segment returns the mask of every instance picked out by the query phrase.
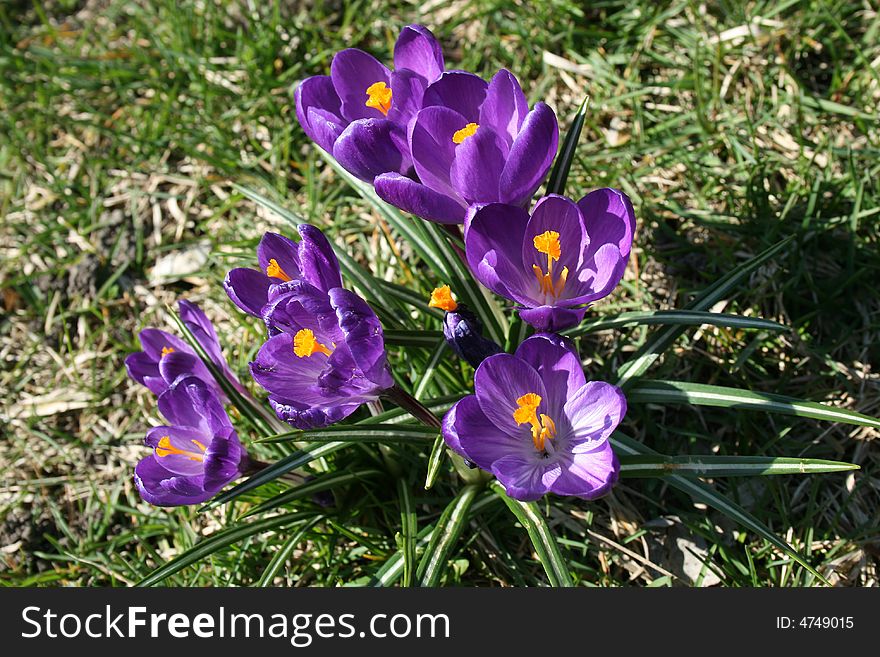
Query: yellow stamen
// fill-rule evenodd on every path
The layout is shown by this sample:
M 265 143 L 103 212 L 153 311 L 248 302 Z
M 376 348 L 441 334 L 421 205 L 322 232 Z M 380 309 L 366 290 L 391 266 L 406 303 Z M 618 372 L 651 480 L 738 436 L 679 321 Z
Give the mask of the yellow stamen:
M 162 348 L 161 353 L 161 357 L 164 357 L 171 353 L 172 353 L 176 350 L 172 347 L 171 347 L 166 346 Z
M 391 107 L 392 93 L 392 89 L 388 87 L 384 81 L 379 81 L 369 86 L 366 91 L 368 98 L 365 105 L 378 110 L 387 116 Z
M 561 245 L 558 232 L 549 230 L 533 238 L 533 246 L 538 252 L 547 255 L 547 270 L 546 274 L 538 265 L 533 265 L 533 271 L 538 281 L 542 293 L 557 298 L 561 295 L 565 285 L 569 271 L 567 267 L 564 267 L 557 281 L 553 282 L 553 262 L 559 260 L 561 256 Z
M 294 335 L 294 352 L 297 357 L 309 357 L 319 352 L 329 357 L 332 353 L 330 349 L 323 344 L 316 341 L 313 331 L 309 329 L 302 329 Z
M 472 136 L 476 133 L 479 126 L 477 123 L 468 123 L 465 127 L 459 130 L 454 133 L 452 139 L 455 144 L 462 144 L 467 138 Z
M 517 399 L 517 406 L 512 415 L 518 425 L 530 424 L 533 442 L 535 447 L 538 451 L 544 452 L 546 441 L 555 437 L 557 433 L 555 423 L 548 415 L 540 414 L 540 420 L 537 411 L 542 401 L 541 396 L 534 393 L 528 393 Z
M 156 448 L 156 455 L 160 457 L 165 457 L 171 455 L 180 455 L 187 456 L 191 461 L 202 462 L 204 459 L 204 454 L 207 449 L 205 445 L 194 439 L 190 441 L 201 451 L 188 451 L 177 447 L 171 443 L 169 436 L 162 436 Z
M 457 302 L 453 299 L 449 285 L 445 285 L 437 288 L 432 291 L 429 303 L 429 307 L 434 307 L 439 308 L 447 312 L 454 312 L 458 306 Z
M 283 269 L 282 269 L 275 258 L 269 260 L 268 266 L 266 268 L 266 275 L 270 277 L 277 278 L 285 282 L 292 280 Z

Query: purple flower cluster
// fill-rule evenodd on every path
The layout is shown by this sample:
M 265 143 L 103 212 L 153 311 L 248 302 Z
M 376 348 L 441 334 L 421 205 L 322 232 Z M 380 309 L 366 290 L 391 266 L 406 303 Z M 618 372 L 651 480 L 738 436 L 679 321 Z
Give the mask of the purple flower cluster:
M 158 506 L 171 506 L 203 503 L 248 470 L 250 461 L 223 407 L 224 393 L 210 371 L 186 342 L 160 329 L 146 328 L 139 335 L 143 350 L 128 356 L 125 363 L 129 376 L 149 389 L 158 396 L 158 409 L 171 424 L 152 428 L 146 435 L 145 444 L 153 449 L 153 453 L 141 460 L 135 469 L 134 482 L 143 500 Z M 226 379 L 241 392 L 247 393 L 231 372 L 221 352 L 220 344 L 213 326 L 198 306 L 182 299 L 179 303 L 181 319 Z
M 326 237 L 315 227 L 305 224 L 298 227 L 302 239 L 297 243 L 273 232 L 265 234 L 257 249 L 258 270 L 243 268 L 230 270 L 225 282 L 226 293 L 242 310 L 263 320 L 269 336 L 250 368 L 253 379 L 269 393 L 269 401 L 279 418 L 301 430 L 322 427 L 343 420 L 363 403 L 376 400 L 393 382 L 387 365 L 382 327 L 375 313 L 363 299 L 343 287 L 338 261 Z
M 366 52 L 351 48 L 335 54 L 328 75 L 309 77 L 295 88 L 296 115 L 305 133 L 353 175 L 373 185 L 379 197 L 402 210 L 434 222 L 463 225 L 464 261 L 483 286 L 512 302 L 522 320 L 538 331 L 510 354 L 483 336 L 479 317 L 455 301 L 447 285 L 434 290 L 430 305 L 444 310 L 443 332 L 450 349 L 475 368 L 474 393 L 459 400 L 442 419 L 442 434 L 450 450 L 496 477 L 511 497 L 528 502 L 549 493 L 592 500 L 606 493 L 618 479 L 619 466 L 609 438 L 626 413 L 626 400 L 617 386 L 587 379 L 574 345 L 556 333 L 580 324 L 590 304 L 609 295 L 622 279 L 632 247 L 636 224 L 632 203 L 622 191 L 604 187 L 576 201 L 560 195 L 548 194 L 531 205 L 556 156 L 560 131 L 552 108 L 539 101 L 531 108 L 518 81 L 508 70 L 500 70 L 488 81 L 466 71 L 447 70 L 440 44 L 426 27 L 412 24 L 402 29 L 394 48 L 393 71 Z M 303 224 L 298 241 L 267 232 L 257 246 L 257 268 L 232 269 L 223 283 L 228 296 L 241 310 L 263 321 L 267 336 L 250 365 L 251 376 L 268 394 L 268 401 L 279 419 L 305 431 L 339 422 L 395 386 L 387 362 L 383 330 L 375 311 L 360 297 L 344 287 L 338 261 L 329 241 L 318 228 Z M 224 393 L 208 369 L 184 341 L 157 329 L 145 329 L 140 335 L 143 350 L 126 359 L 129 375 L 159 396 L 158 407 L 171 424 L 149 430 L 146 442 L 154 451 L 137 466 L 135 480 L 143 498 L 153 503 L 170 505 L 202 502 L 253 467 L 223 407 Z M 181 317 L 224 377 L 246 395 L 223 359 L 215 330 L 197 307 L 181 301 Z M 390 397 L 405 406 L 406 393 L 395 387 Z M 413 414 L 426 419 L 414 399 Z

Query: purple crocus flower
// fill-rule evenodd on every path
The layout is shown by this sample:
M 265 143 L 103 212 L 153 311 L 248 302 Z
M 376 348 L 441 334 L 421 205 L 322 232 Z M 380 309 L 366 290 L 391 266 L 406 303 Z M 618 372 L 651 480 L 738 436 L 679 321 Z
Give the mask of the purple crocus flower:
M 219 490 L 251 469 L 248 456 L 238 437 L 220 400 L 212 388 L 199 378 L 191 376 L 177 379 L 158 399 L 158 408 L 170 425 L 153 427 L 147 433 L 144 443 L 154 449 L 153 453 L 140 461 L 135 469 L 134 482 L 142 498 L 153 505 L 172 506 L 202 503 L 214 496 Z
M 303 81 L 294 91 L 297 117 L 306 134 L 323 149 L 334 156 L 341 165 L 357 177 L 369 182 L 379 173 L 390 172 L 409 173 L 412 165 L 407 138 L 407 125 L 421 105 L 425 89 L 444 71 L 444 60 L 441 47 L 429 29 L 420 25 L 409 25 L 402 29 L 395 45 L 393 72 L 369 54 L 354 48 L 338 52 L 332 59 L 330 76 L 314 76 Z
M 252 376 L 269 394 L 269 401 L 279 418 L 300 429 L 318 428 L 337 422 L 351 414 L 363 403 L 376 400 L 382 392 L 394 385 L 387 364 L 382 327 L 375 313 L 366 302 L 355 293 L 338 286 L 325 292 L 304 280 L 294 280 L 284 284 L 284 290 L 276 295 L 263 311 L 271 337 L 260 349 L 251 367 Z
M 215 392 L 223 398 L 224 394 L 205 364 L 185 341 L 167 332 L 152 327 L 140 331 L 139 338 L 144 351 L 132 353 L 124 360 L 129 377 L 145 386 L 157 395 L 161 395 L 181 376 L 195 376 L 214 388 Z M 235 387 L 244 393 L 243 388 L 231 371 L 223 356 L 218 337 L 210 321 L 201 309 L 191 301 L 179 300 L 178 305 L 181 319 L 213 361 Z
M 302 239 L 297 243 L 281 235 L 269 232 L 264 235 L 257 248 L 257 257 L 260 269 L 241 268 L 233 269 L 227 274 L 224 284 L 228 296 L 241 310 L 258 317 L 263 317 L 263 310 L 271 299 L 284 292 L 286 284 L 295 280 L 303 280 L 325 293 L 333 288 L 342 286 L 339 263 L 328 240 L 318 228 L 308 224 L 302 224 L 296 227 Z
M 579 324 L 586 311 L 586 305 L 607 296 L 621 280 L 629 257 L 635 226 L 633 206 L 627 196 L 619 190 L 604 188 L 592 192 L 576 203 L 564 196 L 550 195 L 539 200 L 531 216 L 520 207 L 495 203 L 473 209 L 465 229 L 466 256 L 471 269 L 480 282 L 494 292 L 521 305 L 520 317 L 539 331 L 558 331 Z
M 481 468 L 494 474 L 512 498 L 524 501 L 536 500 L 548 493 L 594 499 L 606 493 L 618 479 L 619 464 L 608 439 L 626 412 L 626 399 L 617 387 L 601 381 L 587 382 L 577 354 L 565 339 L 553 334 L 537 334 L 522 342 L 514 355 L 500 354 L 488 357 L 475 372 L 475 394 L 464 397 L 449 410 L 443 420 L 442 434 L 449 447 Z
M 488 84 L 476 75 L 460 71 L 445 72 L 425 90 L 421 109 L 409 127 L 408 141 L 417 180 L 389 170 L 376 178 L 374 184 L 379 196 L 399 208 L 423 218 L 443 223 L 464 223 L 469 205 L 498 202 L 522 206 L 530 199 L 548 172 L 557 151 L 558 127 L 554 112 L 541 101 L 530 111 L 524 94 L 516 78 L 508 70 L 500 70 Z

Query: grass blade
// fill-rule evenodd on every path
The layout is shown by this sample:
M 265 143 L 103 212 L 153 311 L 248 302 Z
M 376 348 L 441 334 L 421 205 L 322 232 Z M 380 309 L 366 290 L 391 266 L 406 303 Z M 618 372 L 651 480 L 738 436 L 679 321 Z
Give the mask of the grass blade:
M 296 547 L 307 533 L 319 522 L 323 520 L 323 516 L 317 516 L 307 522 L 292 535 L 276 553 L 270 562 L 268 563 L 256 585 L 258 587 L 266 587 L 271 586 L 276 575 L 290 557 Z
M 781 539 L 762 522 L 740 506 L 705 483 L 695 479 L 673 474 L 664 479 L 667 483 L 688 494 L 694 499 L 713 507 L 741 525 L 757 534 L 789 556 L 822 582 L 828 584 L 827 580 L 805 560 L 803 556 L 785 541 Z M 611 439 L 614 448 L 620 458 L 629 455 L 660 455 L 656 452 L 616 430 Z
M 311 519 L 315 515 L 310 512 L 299 512 L 275 516 L 248 523 L 238 524 L 220 531 L 196 545 L 162 566 L 138 583 L 139 587 L 151 586 L 218 551 L 248 537 L 261 533 L 278 529 Z
M 248 510 L 243 517 L 249 517 L 273 510 L 297 500 L 307 498 L 324 491 L 336 489 L 351 483 L 361 482 L 366 479 L 382 476 L 382 471 L 374 469 L 366 469 L 353 472 L 338 471 L 319 475 L 300 485 L 280 493 Z
M 401 515 L 401 548 L 404 558 L 403 587 L 411 587 L 414 581 L 416 564 L 417 520 L 409 484 L 405 478 L 401 477 L 398 481 L 398 499 L 400 503 Z
M 428 490 L 432 488 L 440 471 L 446 453 L 444 440 L 441 433 L 435 439 L 429 458 L 424 489 Z
M 339 425 L 313 430 L 304 431 L 300 430 L 287 432 L 264 438 L 260 442 L 276 443 L 294 441 L 324 443 L 336 441 L 342 441 L 349 444 L 357 442 L 377 442 L 412 443 L 423 446 L 439 432 L 436 428 L 424 425 L 406 424 L 366 424 Z
M 585 96 L 572 121 L 547 183 L 546 194 L 564 194 L 564 189 L 586 117 L 587 108 L 589 104 L 589 96 Z
M 686 404 L 702 406 L 710 406 L 755 411 L 761 411 L 805 418 L 864 426 L 880 429 L 880 420 L 860 413 L 815 402 L 811 402 L 776 394 L 757 392 L 728 387 L 664 380 L 649 380 L 636 382 L 627 394 L 627 401 L 634 403 Z
M 783 250 L 794 238 L 787 237 L 732 270 L 700 293 L 684 310 L 706 311 L 735 287 L 740 281 Z M 678 337 L 683 334 L 685 329 L 680 326 L 671 326 L 660 331 L 639 350 L 635 357 L 619 368 L 617 386 L 627 389 L 635 379 L 643 374 Z
M 779 332 L 789 330 L 788 327 L 771 320 L 730 314 L 688 310 L 665 310 L 661 311 L 644 311 L 627 312 L 616 315 L 583 322 L 578 326 L 563 332 L 568 338 L 599 331 L 639 325 L 670 325 L 693 326 L 710 325 L 729 328 L 764 330 Z
M 620 456 L 621 467 L 620 472 L 622 477 L 662 477 L 677 475 L 694 477 L 745 476 L 757 476 L 824 473 L 859 469 L 859 465 L 836 461 L 813 459 L 777 457 L 743 456 L 676 456 L 650 455 L 638 456 Z
M 390 346 L 436 348 L 438 341 L 445 339 L 442 331 L 414 330 L 390 330 L 384 331 L 385 345 Z
M 566 562 L 562 556 L 557 541 L 550 530 L 542 513 L 534 502 L 524 503 L 507 496 L 502 485 L 496 480 L 491 483 L 490 487 L 504 501 L 520 523 L 527 531 L 539 560 L 544 568 L 551 586 L 556 587 L 574 587 Z
M 331 442 L 309 447 L 281 459 L 229 490 L 219 495 L 202 507 L 200 511 L 211 509 L 230 501 L 251 490 L 276 479 L 291 471 L 303 466 L 313 461 L 350 445 L 350 442 Z
M 422 587 L 432 587 L 437 586 L 446 567 L 451 552 L 469 521 L 468 511 L 482 486 L 475 484 L 464 486 L 444 510 L 436 524 L 427 548 L 419 563 L 417 575 Z

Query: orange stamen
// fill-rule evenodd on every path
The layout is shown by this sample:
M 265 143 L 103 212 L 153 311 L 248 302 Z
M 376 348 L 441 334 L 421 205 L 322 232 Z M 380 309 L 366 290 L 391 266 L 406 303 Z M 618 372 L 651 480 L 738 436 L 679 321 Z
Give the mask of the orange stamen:
M 313 331 L 309 329 L 302 329 L 294 335 L 294 352 L 297 357 L 309 357 L 317 353 L 321 353 L 329 357 L 333 353 L 328 347 L 316 340 Z
M 392 89 L 388 87 L 384 81 L 379 81 L 369 86 L 366 91 L 368 98 L 365 105 L 378 110 L 387 116 L 391 107 L 392 93 Z
M 452 141 L 456 144 L 461 144 L 469 137 L 473 136 L 477 131 L 480 126 L 476 123 L 468 123 L 465 127 L 457 131 L 453 134 Z
M 447 312 L 454 312 L 458 306 L 457 302 L 453 299 L 449 285 L 445 285 L 437 288 L 432 291 L 429 303 L 429 307 L 434 307 L 439 308 Z
M 266 275 L 270 277 L 277 278 L 285 282 L 292 280 L 274 258 L 269 260 L 268 266 L 266 268 Z
M 191 461 L 202 462 L 204 459 L 204 454 L 207 449 L 205 445 L 198 441 L 193 439 L 190 441 L 201 451 L 189 451 L 179 448 L 171 443 L 169 436 L 162 436 L 156 448 L 156 455 L 160 457 L 165 457 L 171 455 L 180 455 L 187 456 Z

